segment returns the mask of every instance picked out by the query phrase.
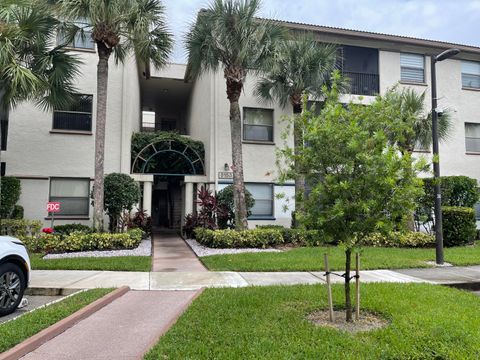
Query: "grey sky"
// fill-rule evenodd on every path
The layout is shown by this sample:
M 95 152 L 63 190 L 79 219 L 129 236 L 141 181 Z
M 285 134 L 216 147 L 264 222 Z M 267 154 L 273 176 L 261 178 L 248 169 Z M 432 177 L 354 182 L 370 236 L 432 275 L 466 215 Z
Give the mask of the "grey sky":
M 432 39 L 471 45 L 480 46 L 480 0 L 307 0 L 263 0 L 261 16 L 283 20 L 339 27 Z M 209 0 L 163 0 L 167 13 L 169 26 L 175 37 L 175 48 L 171 61 L 183 63 L 186 57 L 183 42 L 183 36 L 193 21 L 199 9 L 208 5 Z

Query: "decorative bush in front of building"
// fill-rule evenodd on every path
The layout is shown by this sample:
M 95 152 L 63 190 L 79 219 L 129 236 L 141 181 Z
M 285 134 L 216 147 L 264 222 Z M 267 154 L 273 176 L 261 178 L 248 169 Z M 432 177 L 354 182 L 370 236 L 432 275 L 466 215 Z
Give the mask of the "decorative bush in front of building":
M 71 224 L 59 225 L 55 225 L 54 228 L 54 232 L 59 235 L 69 235 L 73 232 L 91 233 L 92 231 L 91 227 L 81 224 L 77 223 L 73 223 Z
M 476 234 L 476 220 L 474 208 L 464 207 L 442 207 L 443 220 L 443 224 L 444 246 L 457 246 L 474 243 Z
M 16 206 L 15 204 L 12 215 L 12 219 L 23 219 L 24 217 L 24 210 L 23 206 L 17 204 Z
M 387 235 L 379 233 L 375 233 L 371 234 L 365 238 L 363 242 L 365 246 L 382 247 L 401 247 L 418 248 L 435 247 L 435 239 L 433 235 L 428 234 L 420 232 L 408 232 L 391 232 Z
M 224 207 L 227 211 L 227 216 L 221 217 L 218 220 L 218 224 L 221 229 L 230 228 L 234 228 L 235 226 L 234 222 L 235 218 L 234 197 L 234 189 L 233 185 L 229 185 L 218 192 L 216 196 L 219 205 Z M 245 198 L 247 210 L 247 216 L 251 216 L 251 210 L 255 204 L 255 201 L 249 191 L 245 188 Z
M 2 219 L 0 222 L 0 235 L 9 235 L 15 237 L 23 237 L 28 236 L 35 237 L 40 235 L 41 233 L 42 224 L 41 221 L 34 220 L 16 219 Z
M 21 185 L 20 180 L 14 177 L 7 176 L 3 176 L 1 179 L 0 209 L 0 218 L 3 219 L 11 218 L 14 210 L 15 206 L 19 199 L 21 194 Z
M 132 229 L 125 233 L 95 233 L 73 232 L 68 235 L 52 234 L 47 234 L 37 237 L 23 237 L 22 240 L 26 245 L 29 251 L 37 253 L 50 253 L 73 252 L 83 251 L 106 250 L 129 249 L 136 248 L 141 242 L 143 234 L 142 230 L 138 229 Z
M 442 197 L 442 206 L 466 207 L 471 208 L 479 201 L 479 194 L 477 186 L 477 180 L 466 176 L 444 176 L 440 178 L 440 182 Z M 434 192 L 435 178 L 423 178 L 424 188 L 424 193 L 417 201 L 417 207 L 415 216 L 417 231 L 422 225 L 428 231 L 434 229 L 434 220 L 433 216 L 434 204 Z
M 104 203 L 105 209 L 110 220 L 110 231 L 117 231 L 119 219 L 121 215 L 124 211 L 130 212 L 135 204 L 138 203 L 140 196 L 139 187 L 133 178 L 126 174 L 116 173 L 112 173 L 105 176 L 104 189 L 104 197 L 105 195 Z
M 327 244 L 325 240 L 317 230 L 304 230 L 281 228 L 260 228 L 238 231 L 228 229 L 222 230 L 212 230 L 198 227 L 195 231 L 196 240 L 202 245 L 213 248 L 263 248 L 281 245 L 314 246 L 323 245 Z

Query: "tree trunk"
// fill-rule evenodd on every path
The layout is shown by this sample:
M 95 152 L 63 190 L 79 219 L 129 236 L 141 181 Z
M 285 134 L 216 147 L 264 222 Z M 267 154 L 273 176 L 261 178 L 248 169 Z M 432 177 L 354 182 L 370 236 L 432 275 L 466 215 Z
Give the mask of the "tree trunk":
M 240 67 L 234 66 L 229 66 L 224 69 L 224 76 L 226 80 L 227 96 L 230 102 L 230 118 L 231 132 L 232 154 L 234 196 L 235 218 L 235 226 L 236 230 L 244 230 L 248 228 L 247 213 L 243 168 L 242 144 L 241 123 L 241 117 L 239 103 L 239 99 L 243 88 L 243 84 L 246 74 L 246 70 Z
M 352 314 L 351 291 L 350 293 L 350 282 L 351 260 L 351 249 L 347 249 L 345 252 L 346 257 L 345 270 L 345 298 L 346 316 L 346 320 L 347 322 L 351 322 L 353 321 Z
M 104 164 L 105 142 L 106 113 L 107 101 L 108 67 L 108 60 L 112 49 L 108 49 L 102 42 L 97 42 L 97 46 L 99 57 L 97 68 L 97 104 L 96 119 L 95 142 L 95 170 L 93 190 L 94 207 L 93 222 L 93 227 L 95 231 L 104 231 Z
M 248 228 L 246 203 L 243 167 L 241 124 L 241 120 L 239 104 L 238 101 L 230 101 L 230 119 L 231 131 L 232 153 L 233 174 L 234 196 L 235 220 L 235 228 L 238 230 L 244 230 Z

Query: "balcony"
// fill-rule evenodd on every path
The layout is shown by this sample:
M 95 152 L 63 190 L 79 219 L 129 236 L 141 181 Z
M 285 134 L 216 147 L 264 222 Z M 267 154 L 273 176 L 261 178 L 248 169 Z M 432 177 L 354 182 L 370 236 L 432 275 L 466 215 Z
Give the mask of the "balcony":
M 348 72 L 344 71 L 343 75 L 350 80 L 350 93 L 358 95 L 374 96 L 379 93 L 379 74 L 368 73 Z
M 350 80 L 350 94 L 372 96 L 379 94 L 379 72 L 378 59 L 379 57 L 378 50 L 379 49 L 344 45 L 339 50 L 340 53 L 339 66 L 344 76 Z

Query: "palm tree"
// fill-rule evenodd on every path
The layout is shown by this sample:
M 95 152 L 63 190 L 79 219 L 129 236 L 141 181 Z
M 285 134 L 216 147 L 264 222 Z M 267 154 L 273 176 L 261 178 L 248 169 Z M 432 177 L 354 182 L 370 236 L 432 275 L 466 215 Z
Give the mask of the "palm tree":
M 299 123 L 304 95 L 314 99 L 323 99 L 326 87 L 330 84 L 333 72 L 337 69 L 337 47 L 329 44 L 320 44 L 309 32 L 291 39 L 286 39 L 278 43 L 274 61 L 268 72 L 257 83 L 255 93 L 262 101 L 278 101 L 283 107 L 290 103 L 293 109 L 294 153 L 299 154 L 303 145 L 303 139 L 302 128 Z M 294 168 L 296 203 L 296 218 L 303 213 L 302 203 L 305 193 L 305 178 L 298 162 L 294 163 Z M 348 83 L 340 79 L 338 83 L 338 91 L 344 92 Z
M 227 89 L 227 97 L 230 103 L 230 117 L 232 152 L 235 215 L 235 227 L 239 230 L 248 228 L 243 169 L 241 127 L 241 118 L 239 104 L 239 99 L 248 73 L 259 73 L 266 68 L 268 61 L 273 58 L 274 42 L 283 35 L 283 30 L 275 25 L 270 21 L 255 17 L 260 7 L 260 0 L 213 0 L 208 9 L 201 11 L 186 37 L 186 45 L 189 55 L 189 61 L 190 73 L 192 77 L 198 77 L 205 72 L 210 71 L 216 72 L 222 66 Z
M 400 90 L 395 87 L 386 92 L 385 99 L 393 104 L 393 106 L 400 110 L 400 121 L 410 125 L 411 131 L 402 135 L 403 141 L 397 144 L 402 152 L 412 154 L 416 148 L 427 149 L 432 145 L 432 123 L 431 112 L 425 112 L 425 98 L 426 92 L 419 93 L 411 88 L 404 88 Z M 453 124 L 450 111 L 445 111 L 442 115 L 438 117 L 438 134 L 440 140 L 447 140 L 451 133 Z
M 62 46 L 53 46 L 52 39 L 55 39 L 56 32 L 60 24 L 54 14 L 52 6 L 41 0 L 3 0 L 0 4 L 0 112 L 4 117 L 8 116 L 8 112 L 21 102 L 27 100 L 35 101 L 42 108 L 64 107 L 70 104 L 75 92 L 74 79 L 78 74 L 78 67 L 81 63 L 76 58 L 66 53 Z
M 95 172 L 93 190 L 94 211 L 93 226 L 95 230 L 103 230 L 104 204 L 104 155 L 106 116 L 108 73 L 108 64 L 110 56 L 114 53 L 116 63 L 124 61 L 129 54 L 133 53 L 138 61 L 145 65 L 153 64 L 154 68 L 160 68 L 165 65 L 172 47 L 172 38 L 166 28 L 165 21 L 164 8 L 159 0 L 58 0 L 60 13 L 70 22 L 65 28 L 66 42 L 70 41 L 76 36 L 86 36 L 84 31 L 90 31 L 95 44 L 98 56 L 97 75 L 97 100 L 95 142 Z

